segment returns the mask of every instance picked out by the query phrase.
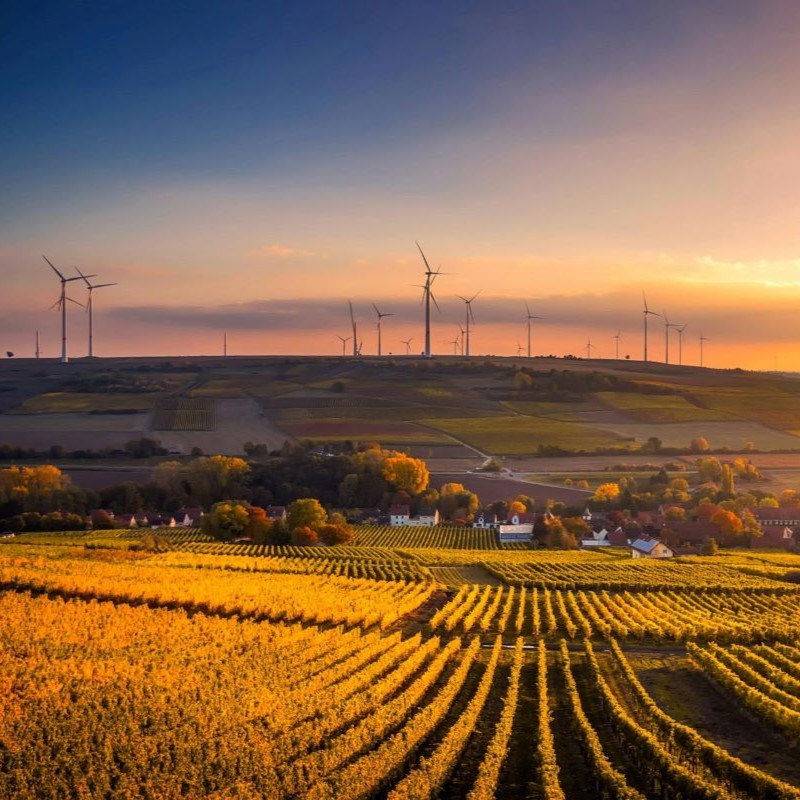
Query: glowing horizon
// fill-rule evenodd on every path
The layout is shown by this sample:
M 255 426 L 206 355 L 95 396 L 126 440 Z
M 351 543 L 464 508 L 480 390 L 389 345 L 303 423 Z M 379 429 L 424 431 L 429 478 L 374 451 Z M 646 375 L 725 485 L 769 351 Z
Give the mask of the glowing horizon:
M 443 315 L 434 318 L 433 351 L 450 354 L 462 310 L 454 295 L 478 291 L 473 352 L 511 356 L 525 339 L 524 303 L 546 318 L 536 326 L 536 353 L 578 355 L 590 336 L 602 355 L 613 355 L 617 330 L 630 357 L 641 358 L 641 294 L 687 328 L 687 358 L 696 362 L 700 330 L 708 337 L 707 366 L 799 370 L 800 249 L 796 233 L 800 193 L 800 163 L 795 155 L 800 116 L 793 78 L 800 74 L 800 7 L 783 0 L 699 8 L 696 3 L 592 3 L 573 15 L 556 2 L 512 10 L 480 3 L 466 11 L 451 2 L 369 11 L 356 4 L 280 12 L 247 1 L 234 10 L 209 1 L 195 4 L 191 38 L 180 35 L 188 22 L 177 10 L 147 17 L 124 6 L 116 15 L 99 6 L 76 20 L 59 10 L 15 12 L 1 84 L 12 114 L 0 133 L 0 267 L 4 280 L 0 309 L 1 348 L 31 356 L 37 328 L 47 355 L 57 350 L 58 319 L 47 311 L 58 289 L 40 253 L 70 272 L 73 264 L 119 285 L 95 296 L 98 355 L 165 355 L 221 352 L 222 330 L 228 330 L 230 353 L 335 353 L 348 326 L 346 300 L 355 302 L 364 332 L 364 352 L 375 350 L 372 302 L 397 313 L 386 321 L 386 352 L 411 335 L 421 345 L 419 238 L 431 262 L 449 273 L 435 284 Z M 70 351 L 75 357 L 85 352 L 85 325 L 78 308 L 70 308 Z M 654 324 L 650 353 L 663 361 L 663 335 Z

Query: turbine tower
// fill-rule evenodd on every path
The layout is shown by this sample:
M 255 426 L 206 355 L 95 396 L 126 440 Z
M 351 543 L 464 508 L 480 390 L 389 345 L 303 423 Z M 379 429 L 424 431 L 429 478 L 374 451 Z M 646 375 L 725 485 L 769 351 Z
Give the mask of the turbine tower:
M 616 360 L 619 360 L 619 348 L 621 336 L 621 330 L 618 330 L 617 334 L 611 337 L 615 339 L 615 356 Z
M 524 351 L 524 349 L 522 345 L 518 341 L 517 350 L 517 358 L 521 357 Z
M 704 343 L 711 340 L 704 336 L 701 331 L 699 338 L 700 348 L 700 367 L 704 367 Z
M 86 308 L 89 318 L 88 356 L 93 358 L 93 290 L 95 289 L 118 285 L 115 283 L 93 284 L 87 278 L 92 276 L 85 276 L 76 266 L 75 268 L 79 275 L 84 281 L 88 288 L 88 298 Z
M 466 329 L 465 334 L 466 338 L 465 343 L 465 356 L 470 357 L 470 322 L 474 322 L 474 315 L 472 309 L 472 303 L 480 293 L 480 290 L 468 299 L 458 294 L 457 297 L 465 302 Z
M 460 351 L 461 356 L 464 356 L 464 352 L 465 332 L 464 328 L 459 324 L 460 338 Z
M 346 343 L 352 338 L 350 337 L 343 337 L 339 335 L 338 337 L 341 341 L 342 345 L 342 357 L 344 358 L 346 355 Z
M 452 344 L 454 349 L 454 356 L 458 356 L 458 347 L 460 340 L 458 336 L 453 340 L 448 343 Z
M 66 305 L 67 301 L 72 302 L 82 307 L 84 307 L 78 302 L 66 297 L 66 284 L 70 282 L 83 279 L 80 275 L 75 277 L 67 278 L 43 255 L 44 259 L 59 278 L 61 283 L 61 290 L 59 299 L 50 308 L 59 308 L 61 312 L 62 344 L 62 348 L 61 363 L 68 363 L 69 360 L 67 352 L 67 316 Z M 83 278 L 95 277 L 94 275 L 90 275 Z
M 679 338 L 679 365 L 682 365 L 682 349 L 684 337 L 684 333 L 689 323 L 686 323 L 680 327 L 676 326 Z
M 354 317 L 352 302 L 348 300 L 349 311 L 352 329 L 353 333 L 352 337 L 353 341 L 353 356 L 358 358 L 359 352 L 359 346 L 357 330 L 357 324 Z
M 413 340 L 413 336 L 407 340 L 401 340 L 401 342 L 405 345 L 406 349 L 406 356 L 410 355 L 410 349 L 411 341 Z
M 649 310 L 645 294 L 643 292 L 644 310 L 643 308 L 644 324 L 644 351 L 643 358 L 646 363 L 648 360 L 648 316 L 652 315 L 655 316 L 660 316 L 660 315 Z
M 588 338 L 587 341 L 586 347 L 587 359 L 591 359 L 591 354 L 592 350 L 597 350 L 597 348 L 591 342 L 590 338 Z
M 527 302 L 525 303 L 527 318 L 527 356 L 530 360 L 532 356 L 531 343 L 531 331 L 532 327 L 531 322 L 533 320 L 542 320 L 541 316 L 532 315 Z
M 669 364 L 669 353 L 670 333 L 670 329 L 680 329 L 680 325 L 676 323 L 671 323 L 669 320 L 666 312 L 664 312 L 663 317 L 665 321 L 665 364 Z
M 35 358 L 38 359 L 40 358 L 40 342 L 39 331 L 37 328 L 35 339 L 36 344 L 35 347 Z
M 372 304 L 377 316 L 377 331 L 378 335 L 377 344 L 377 354 L 380 358 L 382 354 L 382 335 L 381 326 L 382 318 L 394 315 L 391 313 L 381 313 L 375 304 Z
M 223 357 L 227 357 L 228 353 L 227 352 L 227 334 L 228 333 L 224 332 L 223 337 Z
M 425 358 L 431 358 L 431 344 L 430 340 L 431 332 L 431 301 L 436 306 L 437 310 L 441 311 L 435 298 L 432 292 L 432 285 L 436 277 L 441 274 L 440 270 L 434 271 L 431 268 L 419 243 L 417 241 L 417 245 L 425 265 L 425 283 L 419 288 L 423 288 L 423 302 L 425 309 L 425 332 L 424 349 L 423 354 Z

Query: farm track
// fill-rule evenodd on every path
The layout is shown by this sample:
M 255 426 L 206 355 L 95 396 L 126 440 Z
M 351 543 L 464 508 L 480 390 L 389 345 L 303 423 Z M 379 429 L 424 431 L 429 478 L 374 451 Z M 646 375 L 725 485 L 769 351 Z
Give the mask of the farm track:
M 536 772 L 535 750 L 537 739 L 536 667 L 535 656 L 527 656 L 520 675 L 520 688 L 518 706 L 513 722 L 511 740 L 499 777 L 496 796 L 505 800 L 527 800 L 540 797 Z
M 475 781 L 482 760 L 502 711 L 504 696 L 508 686 L 510 669 L 509 663 L 502 663 L 498 665 L 493 684 L 480 718 L 455 769 L 443 787 L 440 797 L 444 800 L 465 800 Z
M 658 705 L 675 719 L 692 727 L 705 737 L 749 764 L 787 782 L 800 786 L 800 745 L 731 701 L 719 686 L 684 658 L 682 667 L 652 668 L 637 667 L 636 659 L 628 656 L 640 680 Z

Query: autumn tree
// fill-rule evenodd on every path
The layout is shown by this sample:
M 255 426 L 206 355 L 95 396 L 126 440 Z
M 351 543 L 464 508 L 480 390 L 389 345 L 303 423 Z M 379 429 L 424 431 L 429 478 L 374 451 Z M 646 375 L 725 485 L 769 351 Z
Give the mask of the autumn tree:
M 461 483 L 451 482 L 443 485 L 439 491 L 439 501 L 438 508 L 443 517 L 448 520 L 461 519 L 471 519 L 479 507 L 479 499 L 477 495 L 465 488 Z
M 722 464 L 722 474 L 720 482 L 720 493 L 727 497 L 732 497 L 735 492 L 735 482 L 733 469 L 730 464 Z
M 700 482 L 708 482 L 719 483 L 722 476 L 722 465 L 719 459 L 713 456 L 698 458 L 695 462 Z
M 293 529 L 291 533 L 291 543 L 296 546 L 309 546 L 316 545 L 319 541 L 319 537 L 316 531 L 307 526 L 301 526 Z
M 691 440 L 689 448 L 692 453 L 697 453 L 708 452 L 710 449 L 710 445 L 708 441 L 705 437 L 696 437 Z
M 546 543 L 548 547 L 555 549 L 577 549 L 577 543 L 574 535 L 567 530 L 560 519 L 557 518 L 550 521 L 547 525 Z
M 420 459 L 413 458 L 403 453 L 394 452 L 383 461 L 382 474 L 385 480 L 396 489 L 404 489 L 413 495 L 417 495 L 428 486 L 430 476 L 426 463 Z
M 744 509 L 741 514 L 742 528 L 742 535 L 747 545 L 751 546 L 754 539 L 760 538 L 763 534 L 763 530 L 760 523 L 753 513 L 748 509 Z
M 613 482 L 600 484 L 595 491 L 591 499 L 596 503 L 606 505 L 610 505 L 619 499 L 620 493 L 620 488 L 618 484 Z
M 343 545 L 352 543 L 355 538 L 355 534 L 351 526 L 344 524 L 324 524 L 319 530 L 319 539 L 325 544 L 330 546 L 337 545 Z
M 742 532 L 743 528 L 742 520 L 733 512 L 725 509 L 719 509 L 711 518 L 711 522 L 716 525 L 720 533 L 720 537 L 723 542 L 728 545 L 735 544 L 737 539 Z

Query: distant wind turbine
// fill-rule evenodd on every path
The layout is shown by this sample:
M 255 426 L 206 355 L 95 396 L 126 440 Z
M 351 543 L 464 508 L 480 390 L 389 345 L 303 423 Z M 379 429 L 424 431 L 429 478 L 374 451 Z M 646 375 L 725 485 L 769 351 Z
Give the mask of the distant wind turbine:
M 678 330 L 681 326 L 679 324 L 670 322 L 666 312 L 664 312 L 663 316 L 665 323 L 665 364 L 669 364 L 670 329 L 674 329 Z
M 61 311 L 62 347 L 61 363 L 68 363 L 69 360 L 67 350 L 67 301 L 71 302 L 82 307 L 85 307 L 78 302 L 66 296 L 66 284 L 73 281 L 94 277 L 94 275 L 82 276 L 78 276 L 67 278 L 43 255 L 44 259 L 60 279 L 61 285 L 61 290 L 59 299 L 50 308 L 57 308 Z
M 380 358 L 382 354 L 382 320 L 384 317 L 393 316 L 393 313 L 381 313 L 375 304 L 372 304 L 377 316 L 377 354 Z
M 643 308 L 644 324 L 644 351 L 643 358 L 646 363 L 648 360 L 648 316 L 652 315 L 655 316 L 661 316 L 655 312 L 650 311 L 647 303 L 646 296 L 643 291 L 644 310 Z
M 699 338 L 700 350 L 700 367 L 704 367 L 704 343 L 711 340 L 704 336 L 701 331 Z
M 405 345 L 406 349 L 406 356 L 410 355 L 410 347 L 412 340 L 413 342 L 413 337 L 412 337 L 407 340 L 401 340 L 401 344 L 402 343 Z
M 517 350 L 517 357 L 521 357 L 524 351 L 524 349 L 522 345 L 518 341 Z
M 465 332 L 464 328 L 459 324 L 460 338 L 460 352 L 461 356 L 464 356 L 464 352 Z
M 40 358 L 40 340 L 39 331 L 37 328 L 35 338 L 35 358 L 38 359 Z
M 532 356 L 531 343 L 531 332 L 532 326 L 531 324 L 532 320 L 542 320 L 541 316 L 532 315 L 527 302 L 525 303 L 527 318 L 527 356 L 530 360 Z
M 353 356 L 358 358 L 359 352 L 359 343 L 357 329 L 357 324 L 355 320 L 352 303 L 349 299 L 348 301 L 349 311 L 352 329 L 353 333 L 352 337 L 353 341 Z
M 615 354 L 616 360 L 619 360 L 619 348 L 621 336 L 621 330 L 618 330 L 617 334 L 611 337 L 615 339 Z
M 86 284 L 88 292 L 88 298 L 86 306 L 86 310 L 88 314 L 89 321 L 88 344 L 88 356 L 93 358 L 93 290 L 118 285 L 115 283 L 93 284 L 87 278 L 92 276 L 86 276 L 76 267 L 75 269 Z
M 586 347 L 587 359 L 591 359 L 591 354 L 594 349 L 595 353 L 597 350 L 596 346 L 592 344 L 590 338 L 587 341 Z
M 228 353 L 227 352 L 227 334 L 226 331 L 223 335 L 223 357 L 227 357 Z
M 470 334 L 471 330 L 470 326 L 470 322 L 474 322 L 474 315 L 472 309 L 472 303 L 480 293 L 480 290 L 468 299 L 462 295 L 457 295 L 458 298 L 465 302 L 466 329 L 465 332 L 466 337 L 465 346 L 465 356 L 470 357 Z
M 346 357 L 346 343 L 353 337 L 343 337 L 339 335 L 338 337 L 340 340 L 342 344 L 342 357 Z

